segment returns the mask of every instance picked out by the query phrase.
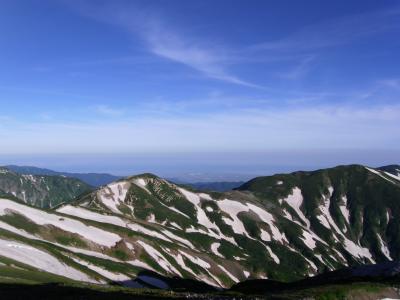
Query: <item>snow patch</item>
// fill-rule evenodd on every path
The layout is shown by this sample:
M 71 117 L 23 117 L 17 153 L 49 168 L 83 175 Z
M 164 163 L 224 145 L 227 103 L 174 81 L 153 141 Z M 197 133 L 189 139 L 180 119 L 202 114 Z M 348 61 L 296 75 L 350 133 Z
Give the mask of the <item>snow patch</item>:
M 126 222 L 124 222 L 121 218 L 114 216 L 105 215 L 88 210 L 80 207 L 76 207 L 71 205 L 66 205 L 56 210 L 57 212 L 77 217 L 88 220 L 104 223 L 112 224 L 117 226 L 126 227 Z
M 271 241 L 271 236 L 268 232 L 263 229 L 260 229 L 261 233 L 261 239 L 268 242 Z
M 178 253 L 178 254 L 169 253 L 169 255 L 173 257 L 180 267 L 188 272 L 194 276 L 194 278 L 198 279 L 198 277 L 196 273 L 190 268 L 186 265 L 183 257 L 182 254 Z
M 105 270 L 105 269 L 98 266 L 85 261 L 77 258 L 71 257 L 74 261 L 81 265 L 85 266 L 90 269 L 94 271 L 104 277 L 112 281 L 117 281 L 115 282 L 122 281 L 127 281 L 131 280 L 131 278 L 123 274 L 119 273 L 115 273 Z
M 201 200 L 200 196 L 194 193 L 188 191 L 182 188 L 178 188 L 182 195 L 184 195 L 187 200 L 193 204 L 196 210 L 197 214 L 197 223 L 207 228 L 208 232 L 207 234 L 214 237 L 218 239 L 224 239 L 236 245 L 236 243 L 233 238 L 229 238 L 224 235 L 221 231 L 219 227 L 213 222 L 210 221 L 210 220 L 200 205 L 201 204 Z M 214 230 L 219 234 L 217 234 L 212 230 Z M 189 232 L 187 228 L 186 232 Z
M 376 170 L 371 168 L 365 167 L 367 170 L 379 176 L 387 181 L 392 182 L 390 183 L 396 184 L 396 183 L 386 177 L 380 172 Z
M 154 214 L 152 213 L 148 216 L 147 221 L 147 222 L 152 223 L 156 223 L 156 219 Z
M 0 239 L 0 255 L 19 261 L 36 268 L 44 271 L 72 279 L 85 282 L 100 283 L 87 275 L 82 272 L 75 269 L 63 263 L 53 256 L 46 252 L 32 247 L 22 243 L 14 241 Z
M 227 270 L 223 267 L 224 266 L 219 265 L 218 266 L 221 270 L 225 272 L 225 273 L 230 279 L 236 283 L 237 282 L 239 282 L 239 279 L 238 279 Z
M 344 241 L 344 246 L 346 250 L 352 255 L 359 258 L 364 257 L 368 259 L 372 262 L 374 262 L 372 255 L 369 250 L 369 249 L 361 247 L 361 246 L 356 244 L 351 240 L 346 237 L 340 230 L 334 221 L 329 211 L 330 203 L 330 199 L 333 193 L 333 188 L 331 187 L 327 190 L 329 190 L 329 195 L 323 195 L 323 199 L 324 203 L 323 205 L 319 207 L 322 214 L 317 217 L 325 227 L 334 229 Z M 335 235 L 333 236 L 337 239 Z
M 146 188 L 147 184 L 145 180 L 142 178 L 137 178 L 139 179 L 135 179 L 134 182 L 135 184 L 140 186 L 141 187 Z
M 342 196 L 342 200 L 343 204 L 339 206 L 339 207 L 341 211 L 343 216 L 348 224 L 350 224 L 350 213 L 348 208 L 347 207 L 348 203 L 347 198 L 346 196 Z
M 176 229 L 183 230 L 183 228 L 175 222 L 170 222 L 170 225 L 176 228 Z
M 146 263 L 136 259 L 136 260 L 127 261 L 127 263 L 136 267 L 142 268 L 146 270 L 150 270 L 156 272 L 157 272 L 156 270 Z
M 41 210 L 37 209 L 5 199 L 0 199 L 0 215 L 5 215 L 10 211 L 14 211 L 22 215 L 39 225 L 52 225 L 65 231 L 75 233 L 89 240 L 101 245 L 108 247 L 112 247 L 121 240 L 120 236 L 114 233 L 108 232 L 92 226 L 89 226 L 79 221 L 60 216 L 55 214 L 51 214 Z
M 118 206 L 122 203 L 124 203 L 126 196 L 130 186 L 130 183 L 125 181 L 121 181 L 123 182 L 118 182 L 112 183 L 104 187 L 97 192 L 98 199 L 108 208 L 113 212 L 120 214 L 121 212 L 119 211 Z
M 393 260 L 392 259 L 390 255 L 390 252 L 386 244 L 383 240 L 381 236 L 378 234 L 377 233 L 377 237 L 379 241 L 381 249 L 382 254 L 384 254 L 389 260 Z
M 227 200 L 229 199 L 225 199 L 223 200 L 217 202 L 217 203 L 221 210 L 226 213 L 231 217 L 229 218 L 223 217 L 224 222 L 228 225 L 231 226 L 234 233 L 244 235 L 248 237 L 249 237 L 249 235 L 246 230 L 242 221 L 238 218 L 238 214 L 241 212 L 248 212 L 249 208 L 245 205 L 237 201 Z
M 213 201 L 213 200 L 209 194 L 203 193 L 199 193 L 199 196 L 204 199 L 211 201 Z
M 127 224 L 127 227 L 132 230 L 149 236 L 151 237 L 155 237 L 162 240 L 169 242 L 172 242 L 172 240 L 171 240 L 162 234 L 156 231 L 148 229 L 145 227 L 141 225 L 134 223 L 131 223 Z
M 193 263 L 197 264 L 198 265 L 204 269 L 208 269 L 212 266 L 209 263 L 203 260 L 198 257 L 195 257 L 181 250 L 179 250 L 179 254 L 180 253 L 188 259 Z
M 292 207 L 297 214 L 300 219 L 306 224 L 307 228 L 310 228 L 310 223 L 309 221 L 301 210 L 300 208 L 303 202 L 303 198 L 301 190 L 297 187 L 293 188 L 292 192 L 287 198 L 283 199 L 282 200 Z
M 155 248 L 144 242 L 139 240 L 138 242 L 145 250 L 149 255 L 151 257 L 160 265 L 160 267 L 166 271 L 175 275 L 178 275 L 182 277 L 182 275 L 165 257 L 157 250 Z
M 178 236 L 171 232 L 167 230 L 162 230 L 161 232 L 168 237 L 192 249 L 194 249 L 195 248 L 191 242 L 179 236 Z
M 280 260 L 279 258 L 272 250 L 269 246 L 266 246 L 266 248 L 268 252 L 271 257 L 275 262 L 276 264 L 280 264 Z
M 384 172 L 386 175 L 399 181 L 400 181 L 400 174 L 399 172 L 397 176 L 393 174 L 388 172 Z
M 312 250 L 315 249 L 316 245 L 316 242 L 313 237 L 309 232 L 303 230 L 302 237 L 303 238 L 301 238 L 306 246 Z
M 211 245 L 211 249 L 214 254 L 220 257 L 225 258 L 218 250 L 218 248 L 219 248 L 221 244 L 219 243 L 214 243 Z
M 364 257 L 369 259 L 370 261 L 374 263 L 375 262 L 372 257 L 372 255 L 369 250 L 368 248 L 364 248 L 356 244 L 352 241 L 346 238 L 345 238 L 344 242 L 344 246 L 346 250 L 347 251 L 352 255 L 355 257 L 359 257 L 360 258 Z
M 217 201 L 220 210 L 228 214 L 230 218 L 223 217 L 224 222 L 232 227 L 233 231 L 237 234 L 241 234 L 249 238 L 251 238 L 246 230 L 242 221 L 238 218 L 238 214 L 242 212 L 249 212 L 251 211 L 256 214 L 260 218 L 262 222 L 266 223 L 270 227 L 273 239 L 280 242 L 287 241 L 285 234 L 280 232 L 278 228 L 275 226 L 273 217 L 270 213 L 259 207 L 253 204 L 249 203 L 243 204 L 237 201 L 226 199 L 223 200 Z
M 175 207 L 165 205 L 163 202 L 159 202 L 160 204 L 169 209 L 179 214 L 180 214 L 185 217 L 189 219 L 192 219 L 189 216 L 175 208 Z

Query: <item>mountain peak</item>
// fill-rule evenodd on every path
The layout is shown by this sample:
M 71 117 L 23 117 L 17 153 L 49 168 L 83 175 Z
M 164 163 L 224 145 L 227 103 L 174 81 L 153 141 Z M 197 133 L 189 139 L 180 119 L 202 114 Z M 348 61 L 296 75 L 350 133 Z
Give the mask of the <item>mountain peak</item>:
M 141 178 L 145 180 L 151 179 L 155 179 L 160 180 L 162 179 L 158 176 L 152 173 L 142 173 L 140 174 L 132 175 L 126 178 L 129 180 L 133 179 L 137 179 Z

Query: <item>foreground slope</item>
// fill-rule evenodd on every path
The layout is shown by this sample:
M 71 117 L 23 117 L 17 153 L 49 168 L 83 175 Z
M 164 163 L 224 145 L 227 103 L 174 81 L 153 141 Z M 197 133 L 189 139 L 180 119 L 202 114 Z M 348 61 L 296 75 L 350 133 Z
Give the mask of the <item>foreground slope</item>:
M 258 295 L 265 299 L 375 299 L 379 300 L 388 299 L 399 299 L 400 295 L 400 262 L 385 262 L 379 264 L 359 266 L 360 267 L 345 268 L 335 271 L 328 272 L 318 275 L 289 283 L 262 279 L 250 280 L 234 285 L 230 290 L 232 292 L 237 292 L 244 295 Z
M 19 174 L 9 170 L 9 169 L 0 167 L 0 194 L 9 194 L 26 203 L 35 206 L 43 208 L 51 208 L 65 201 L 70 201 L 83 193 L 91 191 L 92 187 L 78 179 L 61 176 L 39 175 L 31 175 Z
M 191 270 L 189 275 L 199 280 L 206 277 L 212 283 L 225 286 L 249 277 L 289 280 L 347 266 L 385 261 L 399 258 L 399 219 L 400 181 L 387 173 L 373 169 L 354 165 L 309 172 L 301 172 L 256 178 L 243 185 L 236 191 L 225 193 L 203 193 L 186 190 L 150 174 L 131 177 L 104 187 L 82 199 L 79 203 L 62 208 L 58 211 L 88 218 L 88 211 L 109 214 L 140 222 L 161 232 L 161 236 L 139 229 L 150 245 L 169 261 L 176 265 L 177 269 L 183 267 Z M 198 264 L 199 272 L 179 260 L 179 251 L 183 248 L 192 251 L 191 256 L 204 258 L 210 266 Z M 157 266 L 157 271 L 181 276 L 169 268 Z M 165 236 L 176 243 L 176 247 L 164 246 Z M 214 278 L 206 275 L 209 270 L 215 271 Z
M 358 166 L 344 166 L 311 172 L 301 172 L 256 178 L 242 185 L 238 190 L 225 193 L 206 193 L 188 190 L 150 174 L 129 177 L 102 187 L 70 204 L 61 206 L 52 212 L 46 212 L 6 199 L 0 200 L 0 234 L 3 264 L 10 268 L 19 261 L 12 249 L 20 249 L 21 255 L 27 255 L 33 251 L 41 251 L 37 261 L 26 261 L 29 267 L 81 281 L 101 283 L 120 282 L 128 285 L 169 287 L 166 281 L 141 271 L 148 270 L 169 277 L 179 277 L 198 280 L 214 286 L 227 287 L 247 279 L 266 278 L 285 281 L 298 279 L 323 272 L 349 266 L 399 259 L 400 233 L 400 181 L 384 171 Z M 43 262 L 54 258 L 60 262 L 55 269 L 46 268 Z

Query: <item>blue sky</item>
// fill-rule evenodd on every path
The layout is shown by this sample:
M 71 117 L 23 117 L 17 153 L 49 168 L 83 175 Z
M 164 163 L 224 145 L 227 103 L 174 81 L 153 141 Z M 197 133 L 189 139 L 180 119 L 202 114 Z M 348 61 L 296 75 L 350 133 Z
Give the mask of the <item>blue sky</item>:
M 164 173 L 168 169 L 214 171 L 223 165 L 227 172 L 262 172 L 267 169 L 278 170 L 276 166 L 313 167 L 353 162 L 372 164 L 399 163 L 400 137 L 399 123 L 400 107 L 400 6 L 397 1 L 143 1 L 62 1 L 32 0 L 0 1 L 0 131 L 2 163 L 27 163 L 64 169 L 110 170 L 118 174 L 146 170 Z

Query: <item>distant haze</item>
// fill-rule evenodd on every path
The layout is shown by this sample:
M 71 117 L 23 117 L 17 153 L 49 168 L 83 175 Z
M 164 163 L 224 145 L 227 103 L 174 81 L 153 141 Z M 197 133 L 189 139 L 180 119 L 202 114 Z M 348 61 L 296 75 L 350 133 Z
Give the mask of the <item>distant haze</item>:
M 399 164 L 398 151 L 392 150 L 335 150 L 301 151 L 287 150 L 285 151 L 226 153 L 173 153 L 167 154 L 163 153 L 141 154 L 99 154 L 17 155 L 2 155 L 0 159 L 0 165 L 6 165 L 10 164 L 36 166 L 53 169 L 58 171 L 77 172 L 104 172 L 119 175 L 129 175 L 147 172 L 151 172 L 164 177 L 183 179 L 190 181 L 238 181 L 250 179 L 255 176 L 302 170 L 310 170 L 335 166 L 341 164 L 362 164 L 372 166 L 380 166 L 390 164 Z

